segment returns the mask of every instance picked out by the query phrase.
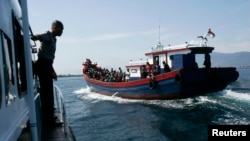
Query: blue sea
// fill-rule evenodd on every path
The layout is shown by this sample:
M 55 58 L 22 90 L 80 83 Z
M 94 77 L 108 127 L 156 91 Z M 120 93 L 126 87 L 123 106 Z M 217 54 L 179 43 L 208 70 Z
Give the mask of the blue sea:
M 65 99 L 66 109 L 69 124 L 70 124 L 77 140 L 78 141 L 185 141 L 206 141 L 208 137 L 208 125 L 212 124 L 221 125 L 250 125 L 250 70 L 242 70 L 238 70 L 240 73 L 239 79 L 235 82 L 229 85 L 225 90 L 214 93 L 210 93 L 204 96 L 199 96 L 191 98 L 175 100 L 129 100 L 116 97 L 110 97 L 91 92 L 87 86 L 83 77 L 60 77 L 55 83 L 60 87 Z

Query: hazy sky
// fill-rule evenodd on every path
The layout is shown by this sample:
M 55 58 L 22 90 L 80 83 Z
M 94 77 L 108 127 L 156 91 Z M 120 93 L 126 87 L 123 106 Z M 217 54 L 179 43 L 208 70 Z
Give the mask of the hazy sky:
M 250 0 L 43 0 L 39 1 L 33 0 L 28 0 L 29 16 L 30 24 L 35 35 L 50 30 L 52 21 L 56 19 L 61 20 L 64 24 L 64 31 L 62 36 L 57 38 L 57 45 L 56 58 L 54 64 L 57 74 L 82 74 L 82 64 L 86 58 L 90 58 L 93 62 L 97 62 L 99 66 L 117 69 L 121 67 L 124 71 L 126 66 L 132 58 L 132 60 L 146 59 L 144 54 L 159 42 L 159 25 L 160 27 L 160 40 L 162 44 L 166 46 L 169 44 L 173 45 L 182 44 L 187 41 L 196 40 L 198 35 L 204 35 L 209 27 L 216 34 L 216 38 L 209 38 L 208 44 L 215 47 L 216 52 L 230 53 L 244 51 L 250 51 Z M 41 44 L 37 41 L 38 46 Z

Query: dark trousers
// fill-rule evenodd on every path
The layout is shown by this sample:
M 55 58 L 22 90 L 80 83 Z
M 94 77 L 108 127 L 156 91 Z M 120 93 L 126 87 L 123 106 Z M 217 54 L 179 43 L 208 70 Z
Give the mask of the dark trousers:
M 53 121 L 54 117 L 54 105 L 53 86 L 53 79 L 52 75 L 53 69 L 52 63 L 53 65 L 53 61 L 47 59 L 39 58 L 37 62 L 37 71 L 39 79 L 40 85 L 40 92 L 41 104 L 43 121 L 47 122 L 48 121 Z

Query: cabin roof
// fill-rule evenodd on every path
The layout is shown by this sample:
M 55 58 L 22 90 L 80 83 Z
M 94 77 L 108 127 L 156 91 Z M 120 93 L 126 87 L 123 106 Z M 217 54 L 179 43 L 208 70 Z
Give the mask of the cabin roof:
M 214 47 L 193 47 L 189 48 L 191 50 L 191 54 L 202 54 L 211 53 L 214 49 Z
M 187 50 L 190 48 L 182 48 L 178 49 L 171 49 L 165 50 L 157 51 L 146 53 L 145 54 L 146 56 L 151 55 L 165 54 L 171 52 L 175 52 L 180 51 Z

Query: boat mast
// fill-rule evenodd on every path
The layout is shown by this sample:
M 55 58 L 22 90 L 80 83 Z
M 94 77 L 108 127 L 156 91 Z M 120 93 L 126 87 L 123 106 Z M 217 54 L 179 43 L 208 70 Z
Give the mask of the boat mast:
M 159 44 L 160 42 L 160 24 L 159 26 Z
M 160 29 L 161 31 L 160 26 L 160 17 L 159 20 L 159 32 L 158 30 L 159 33 L 158 34 L 159 38 L 158 36 L 159 40 L 158 43 L 156 47 L 157 48 L 163 48 L 163 45 L 161 45 L 161 37 L 160 39 L 161 36 Z
M 25 61 L 27 85 L 28 100 L 29 106 L 30 121 L 30 125 L 29 125 L 31 129 L 32 141 L 39 141 L 37 123 L 36 113 L 35 106 L 34 95 L 32 74 L 33 74 L 32 70 L 30 46 L 29 28 L 28 15 L 27 0 L 21 0 L 22 19 L 23 25 L 24 46 L 25 60 Z
M 161 17 L 159 17 L 159 44 L 161 44 L 161 42 L 160 35 L 161 37 L 160 31 L 160 27 Z

